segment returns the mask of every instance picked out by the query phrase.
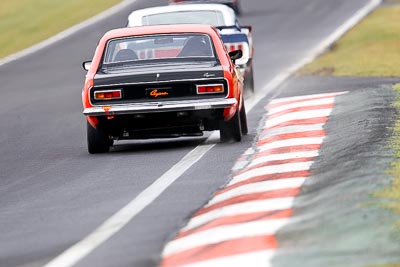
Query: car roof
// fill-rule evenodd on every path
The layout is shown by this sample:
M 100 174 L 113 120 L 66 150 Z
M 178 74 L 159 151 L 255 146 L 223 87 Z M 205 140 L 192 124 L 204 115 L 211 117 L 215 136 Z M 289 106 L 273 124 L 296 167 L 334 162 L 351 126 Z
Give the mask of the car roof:
M 235 13 L 234 13 L 233 9 L 225 5 L 219 4 L 186 4 L 182 5 L 174 5 L 154 7 L 136 10 L 131 13 L 128 18 L 128 26 L 138 26 L 142 25 L 142 17 L 155 14 L 175 12 L 192 11 L 218 11 L 222 13 L 224 18 L 225 25 L 220 26 L 230 26 L 235 25 L 236 19 Z
M 171 34 L 178 33 L 176 34 L 187 33 L 198 33 L 203 34 L 214 35 L 214 34 L 218 35 L 217 31 L 214 27 L 210 25 L 194 24 L 179 24 L 177 25 L 167 25 L 145 26 L 138 27 L 124 28 L 114 29 L 109 31 L 103 36 L 103 40 L 133 36 L 151 35 L 162 34 Z

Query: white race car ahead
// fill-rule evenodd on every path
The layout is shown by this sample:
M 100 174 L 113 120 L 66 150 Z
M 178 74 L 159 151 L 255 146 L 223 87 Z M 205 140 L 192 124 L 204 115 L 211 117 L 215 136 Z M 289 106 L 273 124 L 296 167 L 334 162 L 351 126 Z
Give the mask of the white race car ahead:
M 155 25 L 184 24 L 206 24 L 214 26 L 219 30 L 222 39 L 228 51 L 242 50 L 243 56 L 235 62 L 240 68 L 245 80 L 245 90 L 254 91 L 253 56 L 254 51 L 251 26 L 242 26 L 239 24 L 233 9 L 225 5 L 217 4 L 185 4 L 183 5 L 174 5 L 155 7 L 137 10 L 132 12 L 129 16 L 128 21 L 128 27 Z
M 235 13 L 239 15 L 240 13 L 240 1 L 238 0 L 169 0 L 170 5 L 171 4 L 190 3 L 215 3 L 228 5 L 230 7 L 235 11 Z

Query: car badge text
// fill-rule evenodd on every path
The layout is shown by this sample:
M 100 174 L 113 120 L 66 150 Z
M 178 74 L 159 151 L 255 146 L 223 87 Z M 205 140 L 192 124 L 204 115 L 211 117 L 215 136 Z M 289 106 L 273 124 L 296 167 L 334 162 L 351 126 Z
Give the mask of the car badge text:
M 203 74 L 203 77 L 207 78 L 212 77 L 216 76 L 215 75 L 215 74 L 214 74 L 207 73 Z
M 162 96 L 168 96 L 169 94 L 170 93 L 163 91 L 165 92 L 160 92 L 156 89 L 155 89 L 150 92 L 150 96 L 157 98 L 157 97 Z

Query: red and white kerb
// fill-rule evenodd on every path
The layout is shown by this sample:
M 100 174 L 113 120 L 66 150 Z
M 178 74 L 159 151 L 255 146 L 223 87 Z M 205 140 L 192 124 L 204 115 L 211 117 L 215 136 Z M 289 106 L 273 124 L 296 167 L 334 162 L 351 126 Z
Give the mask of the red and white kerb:
M 268 113 L 255 147 L 248 150 L 240 157 L 233 169 L 233 178 L 226 187 L 217 192 L 211 200 L 192 217 L 188 223 L 173 240 L 166 245 L 162 254 L 163 258 L 161 263 L 161 267 L 219 267 L 223 266 L 236 267 L 250 266 L 255 267 L 262 267 L 271 266 L 271 260 L 279 246 L 275 236 L 278 231 L 287 224 L 293 213 L 293 205 L 295 197 L 299 194 L 303 184 L 310 176 L 310 168 L 317 156 L 326 134 L 324 126 L 333 109 L 335 97 L 344 93 L 331 93 L 278 99 L 272 101 L 266 108 Z

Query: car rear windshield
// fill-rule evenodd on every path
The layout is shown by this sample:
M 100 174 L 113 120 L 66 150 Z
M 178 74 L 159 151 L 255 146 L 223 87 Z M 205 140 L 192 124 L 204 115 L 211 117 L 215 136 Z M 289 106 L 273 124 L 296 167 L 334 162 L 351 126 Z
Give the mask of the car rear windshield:
M 216 61 L 216 59 L 213 44 L 209 36 L 205 34 L 163 34 L 161 35 L 154 35 L 135 37 L 131 37 L 115 39 L 108 41 L 103 61 L 103 64 L 112 64 L 116 63 L 123 64 L 141 64 L 146 62 L 155 63 L 159 61 L 169 61 L 173 62 L 192 61 Z
M 164 13 L 148 15 L 142 18 L 142 25 L 153 25 L 174 24 L 206 24 L 216 26 L 221 26 L 225 25 L 223 15 L 220 11 L 215 11 L 209 10 L 211 11 L 180 11 Z

